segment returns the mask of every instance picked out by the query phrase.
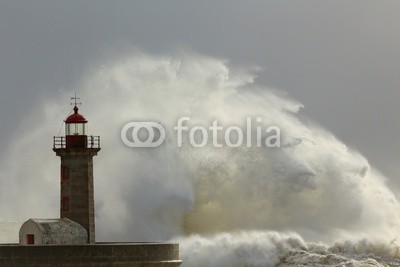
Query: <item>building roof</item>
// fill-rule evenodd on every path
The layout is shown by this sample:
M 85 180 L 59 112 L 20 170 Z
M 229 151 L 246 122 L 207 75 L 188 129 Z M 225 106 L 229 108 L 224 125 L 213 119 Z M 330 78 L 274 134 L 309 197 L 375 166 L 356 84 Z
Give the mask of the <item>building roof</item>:
M 77 106 L 75 106 L 73 110 L 74 110 L 74 114 L 70 115 L 65 121 L 67 123 L 86 123 L 88 122 L 84 116 L 78 113 L 78 109 L 79 110 Z
M 79 224 L 67 218 L 63 218 L 61 219 L 30 219 L 23 224 L 20 229 L 20 234 L 25 228 L 29 228 L 29 225 L 35 224 L 38 228 L 40 232 L 43 244 L 83 244 L 87 242 L 87 238 L 88 234 L 85 228 Z

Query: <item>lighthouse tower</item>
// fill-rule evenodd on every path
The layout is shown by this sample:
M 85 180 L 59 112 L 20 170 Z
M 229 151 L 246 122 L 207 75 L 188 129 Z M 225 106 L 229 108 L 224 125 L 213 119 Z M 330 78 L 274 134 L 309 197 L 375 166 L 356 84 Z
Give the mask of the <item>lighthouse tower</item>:
M 54 137 L 53 151 L 61 158 L 61 191 L 60 214 L 60 218 L 67 218 L 80 224 L 87 230 L 88 236 L 88 243 L 91 244 L 95 243 L 95 220 L 94 197 L 93 172 L 93 156 L 96 156 L 100 148 L 100 136 L 87 136 L 86 130 L 88 122 L 83 115 L 79 114 L 76 101 L 78 98 L 74 96 L 75 104 L 73 111 L 74 113 L 65 120 L 65 136 Z

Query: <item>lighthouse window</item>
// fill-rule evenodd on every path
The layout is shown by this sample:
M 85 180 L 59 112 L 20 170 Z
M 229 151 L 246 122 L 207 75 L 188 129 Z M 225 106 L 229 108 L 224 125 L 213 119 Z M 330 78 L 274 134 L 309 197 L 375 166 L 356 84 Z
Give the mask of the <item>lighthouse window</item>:
M 84 123 L 70 123 L 66 124 L 66 135 L 86 135 L 86 124 Z
M 61 168 L 61 177 L 62 181 L 68 181 L 69 179 L 69 168 L 65 166 L 62 165 Z
M 67 211 L 65 212 L 69 211 L 69 197 L 64 197 L 63 196 L 61 205 L 62 207 L 62 211 Z

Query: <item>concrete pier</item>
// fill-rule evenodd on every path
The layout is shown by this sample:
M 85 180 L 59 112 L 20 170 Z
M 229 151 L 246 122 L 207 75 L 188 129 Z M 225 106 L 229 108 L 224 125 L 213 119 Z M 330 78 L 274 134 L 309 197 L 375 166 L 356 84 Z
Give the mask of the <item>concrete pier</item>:
M 161 243 L 95 243 L 97 244 L 74 245 L 48 245 L 44 246 L 40 245 L 23 246 L 15 244 L 10 244 L 0 245 L 0 266 L 5 267 L 19 267 L 23 266 L 36 267 L 46 267 L 55 266 L 59 267 L 86 266 L 116 266 L 121 267 L 130 266 L 134 267 L 139 266 L 143 267 L 152 266 L 180 266 L 182 262 L 179 258 L 179 244 Z

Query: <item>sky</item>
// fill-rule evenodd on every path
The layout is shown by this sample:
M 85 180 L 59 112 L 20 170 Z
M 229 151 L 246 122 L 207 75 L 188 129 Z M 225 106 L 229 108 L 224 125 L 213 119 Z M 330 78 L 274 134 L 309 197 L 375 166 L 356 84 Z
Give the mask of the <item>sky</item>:
M 330 1 L 309 0 L 249 1 L 181 1 L 177 0 L 167 1 L 10 1 L 0 0 L 0 135 L 0 147 L 4 147 L 13 135 L 21 129 L 21 122 L 35 107 L 44 101 L 59 96 L 59 91 L 71 91 L 71 95 L 88 69 L 102 65 L 109 54 L 121 54 L 133 48 L 153 54 L 172 54 L 185 50 L 223 59 L 235 66 L 259 67 L 256 83 L 283 91 L 304 105 L 301 115 L 305 120 L 312 120 L 330 131 L 345 143 L 366 156 L 370 164 L 380 170 L 389 180 L 389 184 L 394 188 L 400 186 L 399 156 L 400 146 L 399 136 L 400 64 L 399 1 L 342 0 Z M 98 105 L 107 105 L 106 99 Z

